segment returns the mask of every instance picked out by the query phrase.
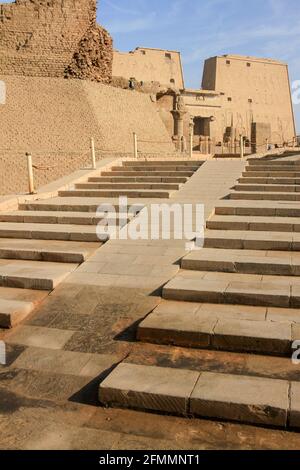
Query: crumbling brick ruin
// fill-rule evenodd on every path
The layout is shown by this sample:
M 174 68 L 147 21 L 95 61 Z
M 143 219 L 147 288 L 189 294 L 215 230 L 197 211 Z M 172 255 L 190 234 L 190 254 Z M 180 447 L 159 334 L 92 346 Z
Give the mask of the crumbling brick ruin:
M 113 52 L 113 45 L 111 37 L 107 31 L 96 23 L 96 0 L 16 0 L 13 4 L 0 4 L 0 75 L 8 75 L 54 77 L 71 77 L 83 79 L 90 79 L 105 83 L 110 82 L 112 74 Z

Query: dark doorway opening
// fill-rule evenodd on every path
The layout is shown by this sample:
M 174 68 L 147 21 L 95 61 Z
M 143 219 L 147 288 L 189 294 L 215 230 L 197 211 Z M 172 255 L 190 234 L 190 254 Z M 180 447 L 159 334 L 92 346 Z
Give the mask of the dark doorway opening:
M 210 122 L 211 122 L 210 118 L 199 117 L 195 117 L 194 120 L 194 135 L 199 136 L 210 137 Z

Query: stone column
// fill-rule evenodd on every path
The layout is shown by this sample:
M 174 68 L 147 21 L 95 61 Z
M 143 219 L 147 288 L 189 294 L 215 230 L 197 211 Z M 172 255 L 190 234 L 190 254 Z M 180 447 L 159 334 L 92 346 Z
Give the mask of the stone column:
M 184 99 L 179 93 L 176 97 L 175 109 L 172 112 L 174 118 L 175 136 L 178 143 L 178 147 L 180 150 L 181 146 L 181 142 L 184 135 L 184 117 L 187 113 L 186 107 L 185 106 Z
M 176 110 L 177 111 L 173 111 L 173 115 L 175 120 L 175 135 L 178 136 L 179 141 L 184 134 L 184 115 L 186 114 L 185 112 L 181 112 Z

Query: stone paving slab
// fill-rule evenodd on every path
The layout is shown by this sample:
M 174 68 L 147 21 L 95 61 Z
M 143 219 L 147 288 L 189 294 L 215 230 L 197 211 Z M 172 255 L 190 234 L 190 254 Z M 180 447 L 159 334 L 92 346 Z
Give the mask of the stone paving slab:
M 159 310 L 149 315 L 139 326 L 137 335 L 137 339 L 141 341 L 162 344 L 166 344 L 189 347 L 202 348 L 209 348 L 211 344 L 211 338 L 214 334 L 214 330 L 217 323 L 217 318 L 206 314 L 202 315 L 201 311 L 187 314 L 181 314 L 177 312 L 169 313 L 163 313 Z
M 99 401 L 114 406 L 122 406 L 183 414 L 188 413 L 188 406 L 189 398 L 196 384 L 199 374 L 193 371 L 179 370 L 131 365 L 123 363 L 119 365 L 101 385 L 99 391 Z
M 111 189 L 103 190 L 96 190 L 90 189 L 91 190 L 84 189 L 86 190 L 75 189 L 77 190 L 61 191 L 59 192 L 59 196 L 64 197 L 79 197 L 83 198 L 94 197 L 104 197 L 111 198 L 123 196 L 127 196 L 129 198 L 149 198 L 168 199 L 171 195 L 173 190 L 140 190 L 121 190 L 109 190 Z
M 200 307 L 195 311 L 186 311 L 183 303 L 178 302 L 178 308 L 166 309 L 168 301 L 160 305 L 139 325 L 137 339 L 147 342 L 197 348 L 215 349 L 229 351 L 241 351 L 277 355 L 291 355 L 292 347 L 292 323 L 286 319 L 284 323 L 273 321 L 266 321 L 264 312 L 264 317 L 258 320 L 256 315 L 251 316 L 255 311 L 249 312 L 249 319 L 238 318 L 238 309 L 234 310 L 235 306 L 231 306 L 233 313 L 223 312 L 221 309 L 217 310 L 214 306 L 204 309 Z
M 11 328 L 15 326 L 20 322 L 24 320 L 34 309 L 37 303 L 14 300 L 7 300 L 0 297 L 0 328 Z
M 20 238 L 29 239 L 52 240 L 76 241 L 85 242 L 100 242 L 100 239 L 97 234 L 95 226 L 81 225 L 55 224 L 46 224 L 14 223 L 2 222 L 0 225 L 0 238 Z M 107 238 L 101 237 L 101 241 L 107 240 L 108 236 L 105 237 Z
M 252 172 L 247 171 L 242 173 L 242 177 L 245 178 L 273 178 L 271 179 L 278 178 L 287 178 L 294 179 L 292 178 L 298 179 L 300 176 L 300 172 L 298 171 L 287 171 L 283 167 L 281 171 L 273 171 L 269 170 L 265 171 L 250 171 Z
M 265 192 L 263 191 L 274 193 L 287 193 L 291 192 L 291 193 L 300 191 L 300 186 L 296 185 L 290 185 L 292 184 L 287 185 L 279 184 L 248 184 L 244 183 L 240 183 L 235 186 L 234 187 L 235 191 L 250 192 L 252 191 L 257 192 Z
M 93 379 L 99 376 L 111 368 L 118 363 L 118 357 L 113 355 L 80 353 L 78 352 L 66 351 L 59 349 L 54 349 L 28 346 L 19 356 L 13 364 L 13 369 L 25 369 L 58 374 L 83 376 L 84 377 L 90 377 Z
M 180 369 L 171 369 L 163 367 L 142 366 L 124 363 L 116 368 L 101 384 L 99 390 L 99 398 L 101 402 L 111 406 L 138 408 L 176 413 L 181 414 L 191 413 L 195 415 L 270 426 L 286 427 L 289 409 L 289 381 L 214 373 L 196 372 Z
M 215 450 L 250 450 L 254 449 L 293 450 L 299 449 L 300 436 L 296 433 L 269 429 L 231 423 L 221 423 L 216 421 L 202 420 L 194 420 L 128 410 L 106 409 L 72 403 L 57 405 L 51 408 L 47 407 L 45 401 L 33 400 L 27 400 L 19 395 L 11 394 L 11 402 L 13 406 L 22 399 L 27 404 L 20 409 L 16 405 L 9 418 L 3 415 L 0 422 L 1 438 L 0 448 L 15 450 L 22 449 L 69 450 L 97 450 L 101 449 L 126 450 L 138 449 L 145 450 L 159 449 L 164 450 Z
M 132 217 L 132 215 L 127 216 L 126 214 L 115 213 L 111 212 L 103 213 L 105 212 L 79 212 L 71 211 L 73 212 L 61 211 L 43 211 L 17 210 L 19 211 L 7 212 L 0 212 L 0 222 L 34 223 L 43 224 L 53 224 L 76 225 L 96 225 L 103 219 L 114 221 L 115 224 L 127 223 Z
M 288 309 L 272 307 L 267 308 L 267 317 L 266 315 L 267 320 L 271 321 L 280 322 L 285 322 L 300 323 L 300 309 L 292 308 L 294 309 Z
M 300 258 L 297 253 L 284 252 L 279 252 L 279 256 L 275 251 L 236 250 L 214 249 L 204 248 L 204 249 L 190 253 L 182 260 L 181 265 L 182 269 L 205 271 L 210 271 L 234 273 L 257 274 L 273 275 L 292 276 L 298 276 L 300 272 Z
M 205 233 L 205 247 L 208 248 L 235 249 L 257 250 L 292 251 L 299 251 L 300 241 L 300 234 L 296 233 L 268 232 L 262 232 L 218 230 L 207 230 Z
M 201 312 L 202 315 L 215 318 L 216 317 L 225 320 L 240 320 L 257 321 L 259 322 L 267 320 L 271 322 L 300 323 L 300 309 L 297 309 L 255 306 L 205 303 L 198 303 L 166 300 L 162 300 L 160 304 L 155 309 L 153 313 L 162 314 L 178 314 L 186 317 L 190 314 L 194 314 L 196 312 Z
M 25 345 L 34 347 L 60 350 L 73 335 L 72 331 L 63 330 L 59 329 L 45 328 L 33 326 L 21 325 L 23 326 L 10 333 L 5 337 L 5 341 L 8 343 Z
M 300 214 L 300 210 L 299 206 L 297 202 L 268 201 L 251 201 L 241 200 L 237 201 L 233 200 L 223 200 L 218 202 L 215 208 L 215 213 L 218 215 L 227 215 L 250 216 L 265 216 L 292 217 L 298 217 Z
M 98 243 L 86 242 L 78 242 L 51 240 L 42 240 L 20 239 L 12 239 L 0 238 L 0 258 L 9 259 L 19 259 L 37 261 L 42 261 L 74 263 L 81 263 L 90 257 L 90 255 L 101 246 L 100 240 Z
M 191 399 L 191 413 L 196 415 L 263 425 L 286 427 L 289 404 L 288 391 L 289 393 L 289 383 L 284 381 L 279 381 L 252 377 L 234 376 L 222 374 L 202 373 L 192 394 Z
M 238 180 L 240 184 L 270 184 L 289 185 L 289 184 L 293 185 L 300 184 L 300 178 L 292 178 L 284 177 L 280 178 L 272 177 L 262 177 L 244 176 Z
M 76 189 L 85 190 L 85 189 L 90 190 L 96 189 L 103 190 L 163 190 L 167 190 L 169 191 L 176 190 L 176 191 L 180 189 L 180 184 L 174 183 L 156 183 L 138 182 L 134 183 L 130 182 L 121 183 L 113 182 L 112 183 L 106 182 L 88 182 L 86 183 L 81 183 L 76 185 Z
M 247 192 L 246 189 L 244 192 L 240 191 L 233 192 L 233 191 L 228 194 L 229 198 L 233 200 L 257 200 L 278 201 L 300 201 L 300 192 L 258 192 L 252 191 Z
M 168 300 L 182 300 L 212 303 L 223 303 L 275 307 L 298 307 L 300 294 L 299 279 L 291 277 L 284 278 L 284 283 L 281 278 L 276 279 L 276 276 L 265 276 L 258 282 L 257 278 L 253 275 L 218 273 L 206 273 L 194 271 L 180 271 L 176 278 L 165 285 L 163 289 L 163 297 Z
M 291 232 L 300 232 L 300 225 L 299 218 L 272 216 L 267 217 L 249 216 L 245 217 L 241 216 L 218 216 L 218 215 L 211 218 L 207 223 L 207 228 L 213 230 L 237 230 L 241 231 L 246 230 L 258 231 Z
M 298 383 L 293 382 L 291 385 L 290 394 L 291 405 L 289 419 L 289 425 L 293 428 L 300 428 L 300 384 Z
M 105 204 L 109 204 L 110 207 L 114 207 L 116 212 L 119 212 L 120 207 L 118 198 L 114 199 L 101 198 L 97 197 L 93 198 L 89 198 L 86 200 L 79 197 L 78 198 L 62 197 L 54 197 L 54 198 L 43 200 L 30 201 L 26 201 L 19 206 L 20 210 L 41 211 L 83 212 L 87 212 L 96 213 L 100 205 Z M 144 206 L 140 201 L 136 200 L 137 208 L 143 208 Z
M 72 272 L 76 269 L 78 265 L 73 263 L 65 263 L 45 262 L 21 260 L 0 260 L 0 285 L 7 287 L 19 287 L 27 289 L 52 290 Z

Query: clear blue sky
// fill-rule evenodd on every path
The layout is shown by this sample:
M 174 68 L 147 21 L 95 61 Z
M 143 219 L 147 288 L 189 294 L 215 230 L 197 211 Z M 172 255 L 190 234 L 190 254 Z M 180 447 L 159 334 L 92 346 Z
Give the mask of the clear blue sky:
M 117 49 L 124 51 L 133 49 L 137 46 L 173 49 L 181 51 L 184 68 L 186 87 L 199 87 L 201 83 L 203 60 L 211 56 L 229 53 L 273 58 L 282 60 L 289 63 L 291 81 L 300 80 L 300 27 L 299 0 L 133 0 L 99 0 L 98 21 L 111 32 Z M 300 134 L 300 103 L 294 107 Z
M 208 57 L 228 53 L 274 58 L 289 62 L 291 81 L 300 80 L 300 63 L 299 59 L 300 43 L 300 27 L 299 0 L 132 0 L 99 0 L 98 15 L 98 22 L 106 27 L 113 36 L 116 48 L 123 51 L 127 51 L 133 49 L 137 46 L 173 49 L 181 51 L 183 61 L 186 85 L 190 87 L 199 87 L 201 82 L 203 60 Z M 300 103 L 294 107 L 300 134 Z M 9 0 L 0 0 L 5 3 Z

